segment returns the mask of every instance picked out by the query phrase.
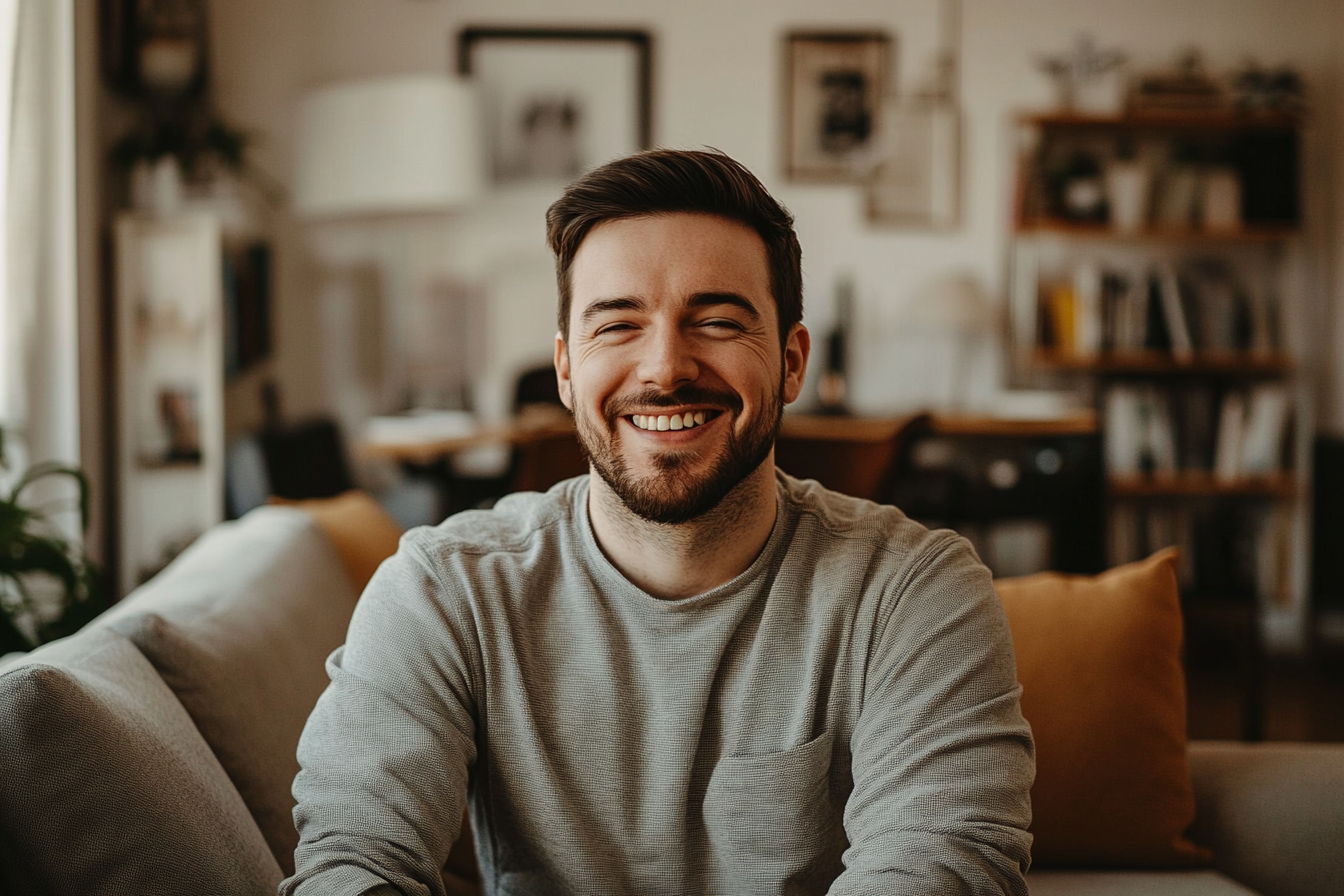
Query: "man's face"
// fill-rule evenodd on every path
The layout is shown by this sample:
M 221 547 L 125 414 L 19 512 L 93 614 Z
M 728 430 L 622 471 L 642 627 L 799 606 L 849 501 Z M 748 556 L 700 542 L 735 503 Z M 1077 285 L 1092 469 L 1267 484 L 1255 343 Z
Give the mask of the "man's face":
M 806 367 L 808 336 L 801 324 L 794 326 L 782 353 L 765 247 L 759 235 L 743 224 L 705 214 L 673 213 L 609 221 L 595 227 L 581 244 L 570 269 L 571 299 L 568 346 L 557 334 L 555 361 L 562 400 L 573 411 L 580 440 L 597 472 L 634 514 L 659 523 L 682 523 L 712 510 L 733 487 L 770 457 L 783 406 L 798 397 Z

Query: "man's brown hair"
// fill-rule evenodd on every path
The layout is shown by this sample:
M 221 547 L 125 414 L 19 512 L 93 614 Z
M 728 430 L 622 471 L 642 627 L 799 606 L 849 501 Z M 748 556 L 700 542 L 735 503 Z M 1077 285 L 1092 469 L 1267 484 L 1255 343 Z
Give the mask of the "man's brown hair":
M 602 165 L 571 184 L 547 212 L 547 239 L 556 259 L 559 295 L 558 326 L 567 342 L 572 294 L 570 272 L 576 253 L 589 232 L 600 223 L 619 219 L 678 212 L 711 214 L 750 226 L 763 240 L 767 253 L 771 292 L 776 303 L 781 345 L 785 344 L 791 328 L 802 319 L 801 249 L 793 228 L 793 216 L 769 194 L 757 178 L 741 164 L 719 151 L 649 150 Z

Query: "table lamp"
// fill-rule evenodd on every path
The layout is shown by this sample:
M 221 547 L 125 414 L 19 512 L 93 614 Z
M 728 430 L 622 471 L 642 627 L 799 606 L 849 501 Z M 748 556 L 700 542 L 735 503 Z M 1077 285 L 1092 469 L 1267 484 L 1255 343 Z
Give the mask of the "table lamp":
M 469 84 L 444 75 L 410 75 L 346 82 L 320 88 L 306 95 L 299 105 L 296 141 L 296 208 L 303 218 L 318 218 L 447 211 L 471 201 L 483 190 L 484 168 L 480 122 L 474 93 Z

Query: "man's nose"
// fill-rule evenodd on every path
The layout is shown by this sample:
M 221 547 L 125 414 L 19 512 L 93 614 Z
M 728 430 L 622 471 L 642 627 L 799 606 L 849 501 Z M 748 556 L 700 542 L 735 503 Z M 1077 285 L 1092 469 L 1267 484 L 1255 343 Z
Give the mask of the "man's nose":
M 660 327 L 654 329 L 645 341 L 643 354 L 640 360 L 639 375 L 642 382 L 662 389 L 669 390 L 683 383 L 693 381 L 698 377 L 698 365 L 691 346 L 678 327 Z

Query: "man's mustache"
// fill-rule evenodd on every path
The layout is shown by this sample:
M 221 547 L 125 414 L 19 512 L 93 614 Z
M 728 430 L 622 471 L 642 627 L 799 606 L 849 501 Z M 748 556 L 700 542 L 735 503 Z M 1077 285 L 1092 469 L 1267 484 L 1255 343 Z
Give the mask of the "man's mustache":
M 604 406 L 604 415 L 612 425 L 620 417 L 642 412 L 650 408 L 662 408 L 692 405 L 706 405 L 723 408 L 735 414 L 742 412 L 743 403 L 739 395 L 732 392 L 712 389 L 690 384 L 669 391 L 651 389 L 639 393 L 609 399 Z

